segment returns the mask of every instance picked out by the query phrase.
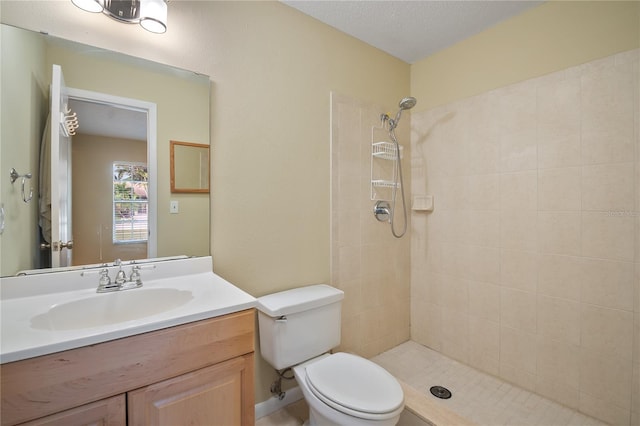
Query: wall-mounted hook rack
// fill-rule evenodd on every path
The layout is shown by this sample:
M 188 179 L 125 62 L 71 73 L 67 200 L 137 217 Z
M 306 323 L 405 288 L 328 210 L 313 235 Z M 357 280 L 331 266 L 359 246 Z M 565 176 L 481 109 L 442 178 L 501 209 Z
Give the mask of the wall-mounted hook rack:
M 10 178 L 12 185 L 18 178 L 22 178 L 21 188 L 22 198 L 25 203 L 29 203 L 33 196 L 33 189 L 31 187 L 28 198 L 25 194 L 25 183 L 26 179 L 32 179 L 32 173 L 27 173 L 22 175 L 17 172 L 15 168 L 10 169 Z
M 76 113 L 71 111 L 71 110 L 66 104 L 64 107 L 64 112 L 61 112 L 61 116 L 60 121 L 61 127 L 65 136 L 72 136 L 76 134 L 76 130 L 79 128 L 79 123 L 78 118 Z

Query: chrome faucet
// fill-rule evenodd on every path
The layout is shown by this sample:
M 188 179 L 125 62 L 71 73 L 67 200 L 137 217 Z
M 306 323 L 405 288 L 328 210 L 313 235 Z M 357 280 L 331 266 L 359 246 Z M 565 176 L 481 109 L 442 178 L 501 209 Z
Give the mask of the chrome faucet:
M 118 258 L 114 264 L 120 267 L 116 275 L 115 282 L 119 286 L 123 285 L 127 281 L 125 272 L 122 269 L 121 262 Z
M 110 278 L 108 274 L 108 269 L 104 268 L 100 271 L 99 284 L 97 291 L 99 293 L 114 291 L 119 290 L 119 285 L 115 283 L 112 283 Z
M 140 272 L 141 268 L 139 265 L 133 265 L 129 279 L 127 279 L 125 271 L 122 268 L 122 263 L 120 259 L 116 259 L 113 265 L 119 267 L 115 280 L 112 282 L 109 276 L 109 272 L 107 268 L 103 268 L 100 272 L 99 284 L 96 291 L 100 293 L 127 290 L 129 289 L 141 287 L 143 285 Z

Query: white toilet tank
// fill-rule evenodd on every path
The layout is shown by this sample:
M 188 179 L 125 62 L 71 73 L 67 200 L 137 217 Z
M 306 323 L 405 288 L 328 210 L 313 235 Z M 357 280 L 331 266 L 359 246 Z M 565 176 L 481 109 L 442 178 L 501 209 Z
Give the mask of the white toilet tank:
M 322 354 L 339 345 L 340 341 L 341 319 L 341 302 L 345 294 L 340 290 L 324 284 L 318 284 L 289 290 L 268 295 L 258 298 L 259 329 L 261 354 L 275 369 L 280 370 L 293 366 Z

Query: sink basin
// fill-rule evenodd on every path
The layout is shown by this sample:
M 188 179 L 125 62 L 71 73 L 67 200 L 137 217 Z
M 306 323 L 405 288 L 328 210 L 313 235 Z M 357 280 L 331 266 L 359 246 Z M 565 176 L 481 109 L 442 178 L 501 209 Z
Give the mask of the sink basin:
M 221 316 L 254 308 L 256 304 L 256 299 L 214 273 L 212 269 L 212 258 L 202 257 L 153 261 L 144 271 L 144 287 L 108 293 L 96 293 L 99 270 L 72 270 L 12 277 L 0 277 L 0 364 L 8 363 L 92 345 Z M 113 266 L 108 273 L 113 277 L 120 268 Z
M 31 318 L 31 327 L 36 329 L 60 331 L 67 330 L 74 330 L 104 326 L 147 317 L 165 312 L 183 305 L 193 299 L 193 295 L 191 291 L 168 288 L 154 288 L 148 289 L 137 289 L 100 294 L 85 298 L 53 305 L 45 312 Z

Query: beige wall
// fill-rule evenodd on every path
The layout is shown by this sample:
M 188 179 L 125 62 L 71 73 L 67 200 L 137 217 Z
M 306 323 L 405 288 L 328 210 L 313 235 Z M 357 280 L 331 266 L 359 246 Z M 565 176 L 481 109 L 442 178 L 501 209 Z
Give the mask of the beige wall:
M 78 134 L 72 138 L 72 181 L 74 253 L 73 264 L 78 265 L 111 262 L 115 259 L 139 259 L 147 257 L 147 243 L 113 244 L 113 163 L 119 161 L 147 163 L 147 145 L 145 141 L 112 138 L 82 134 Z
M 2 28 L 1 39 L 0 60 L 3 65 L 0 88 L 2 95 L 0 134 L 0 145 L 2 149 L 0 153 L 0 170 L 7 173 L 1 177 L 0 198 L 5 214 L 5 228 L 0 239 L 0 275 L 13 274 L 19 270 L 32 269 L 39 259 L 33 249 L 39 242 L 39 229 L 37 225 L 38 204 L 39 148 L 47 112 L 48 86 L 46 82 L 45 46 L 36 34 L 23 38 L 22 33 L 10 28 Z M 33 178 L 25 183 L 25 190 L 34 189 L 33 198 L 29 204 L 23 203 L 21 191 L 21 178 L 12 185 L 7 175 L 12 167 L 22 174 L 31 173 Z M 4 143 L 9 141 L 13 144 L 10 150 Z
M 411 72 L 411 93 L 420 100 L 415 111 L 420 111 L 455 100 L 482 93 L 489 90 L 560 70 L 619 52 L 637 48 L 640 44 L 640 3 L 636 1 L 550 1 L 531 9 L 412 65 Z
M 427 98 L 419 105 L 425 112 L 412 115 L 413 193 L 435 195 L 435 212 L 414 214 L 412 236 L 412 338 L 450 356 L 611 423 L 636 424 L 640 418 L 636 409 L 640 396 L 640 251 L 638 109 L 638 51 L 611 56 L 640 46 L 640 5 L 636 2 L 549 2 L 424 60 L 412 67 L 412 93 Z M 601 396 L 602 385 L 621 390 L 615 399 Z

